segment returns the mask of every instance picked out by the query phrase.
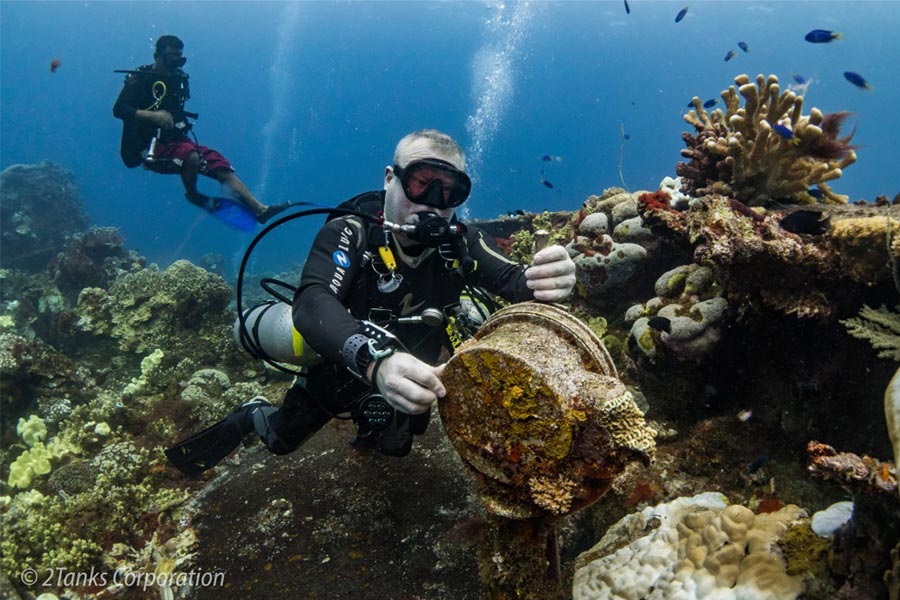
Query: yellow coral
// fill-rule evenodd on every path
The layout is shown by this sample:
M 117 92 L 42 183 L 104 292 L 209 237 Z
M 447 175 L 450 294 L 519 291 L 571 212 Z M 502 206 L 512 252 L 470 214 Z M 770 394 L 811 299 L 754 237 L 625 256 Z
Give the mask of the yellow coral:
M 17 432 L 22 438 L 28 446 L 32 447 L 46 438 L 47 430 L 45 423 L 38 415 L 30 415 L 28 419 L 20 418 L 17 427 Z
M 8 481 L 9 486 L 24 489 L 30 487 L 34 476 L 48 474 L 51 469 L 51 465 L 49 461 L 51 455 L 42 442 L 38 442 L 31 448 L 23 452 L 10 466 L 10 471 Z

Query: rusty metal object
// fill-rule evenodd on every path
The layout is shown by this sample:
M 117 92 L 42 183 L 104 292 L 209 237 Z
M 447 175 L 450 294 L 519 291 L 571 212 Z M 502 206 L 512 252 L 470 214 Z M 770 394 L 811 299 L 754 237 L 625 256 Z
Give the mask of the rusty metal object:
M 500 309 L 450 360 L 441 377 L 449 393 L 438 405 L 448 437 L 467 465 L 478 473 L 480 497 L 490 512 L 500 517 L 523 519 L 563 515 L 592 503 L 607 491 L 613 478 L 634 458 L 648 458 L 654 450 L 653 434 L 623 383 L 617 379 L 615 366 L 599 339 L 588 327 L 565 311 L 551 305 L 529 302 Z

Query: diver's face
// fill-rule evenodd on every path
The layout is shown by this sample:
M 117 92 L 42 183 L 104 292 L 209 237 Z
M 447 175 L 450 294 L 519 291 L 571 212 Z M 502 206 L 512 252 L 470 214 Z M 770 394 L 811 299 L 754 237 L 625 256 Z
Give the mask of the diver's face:
M 395 173 L 392 165 L 385 168 L 384 188 L 386 193 L 385 204 L 385 219 L 393 223 L 404 224 L 412 224 L 418 221 L 418 212 L 432 212 L 448 220 L 455 212 L 455 208 L 448 208 L 440 209 L 410 200 L 404 190 L 399 176 Z M 439 152 L 432 148 L 426 139 L 413 141 L 408 150 L 406 156 L 401 157 L 400 165 L 404 166 L 414 161 L 431 158 L 445 161 L 462 170 L 463 165 L 457 164 L 458 159 Z M 442 177 L 446 175 L 435 171 L 434 177 Z
M 166 46 L 162 52 L 158 56 L 158 62 L 160 66 L 168 70 L 172 71 L 183 66 L 186 62 L 186 60 L 183 56 L 183 49 L 171 46 Z

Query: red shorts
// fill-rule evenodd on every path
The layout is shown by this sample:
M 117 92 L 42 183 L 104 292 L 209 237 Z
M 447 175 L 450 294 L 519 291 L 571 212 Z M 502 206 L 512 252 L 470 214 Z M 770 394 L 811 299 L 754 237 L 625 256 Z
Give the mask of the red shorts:
M 185 139 L 164 143 L 160 142 L 156 146 L 154 156 L 157 160 L 151 163 L 143 163 L 152 171 L 164 174 L 170 174 L 179 173 L 184 162 L 191 152 L 198 152 L 200 159 L 200 174 L 214 178 L 215 171 L 224 170 L 234 171 L 234 169 L 225 157 L 218 152 L 207 147 L 198 145 L 189 139 Z

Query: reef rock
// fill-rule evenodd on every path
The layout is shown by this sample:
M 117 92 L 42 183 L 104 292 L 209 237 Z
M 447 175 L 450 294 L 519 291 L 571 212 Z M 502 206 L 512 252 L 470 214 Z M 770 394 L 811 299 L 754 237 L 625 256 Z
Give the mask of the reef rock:
M 82 205 L 73 175 L 61 166 L 46 161 L 36 165 L 12 165 L 0 173 L 0 254 L 3 258 L 4 266 L 36 272 L 44 268 L 62 248 L 67 236 L 84 230 L 88 225 L 89 221 Z

